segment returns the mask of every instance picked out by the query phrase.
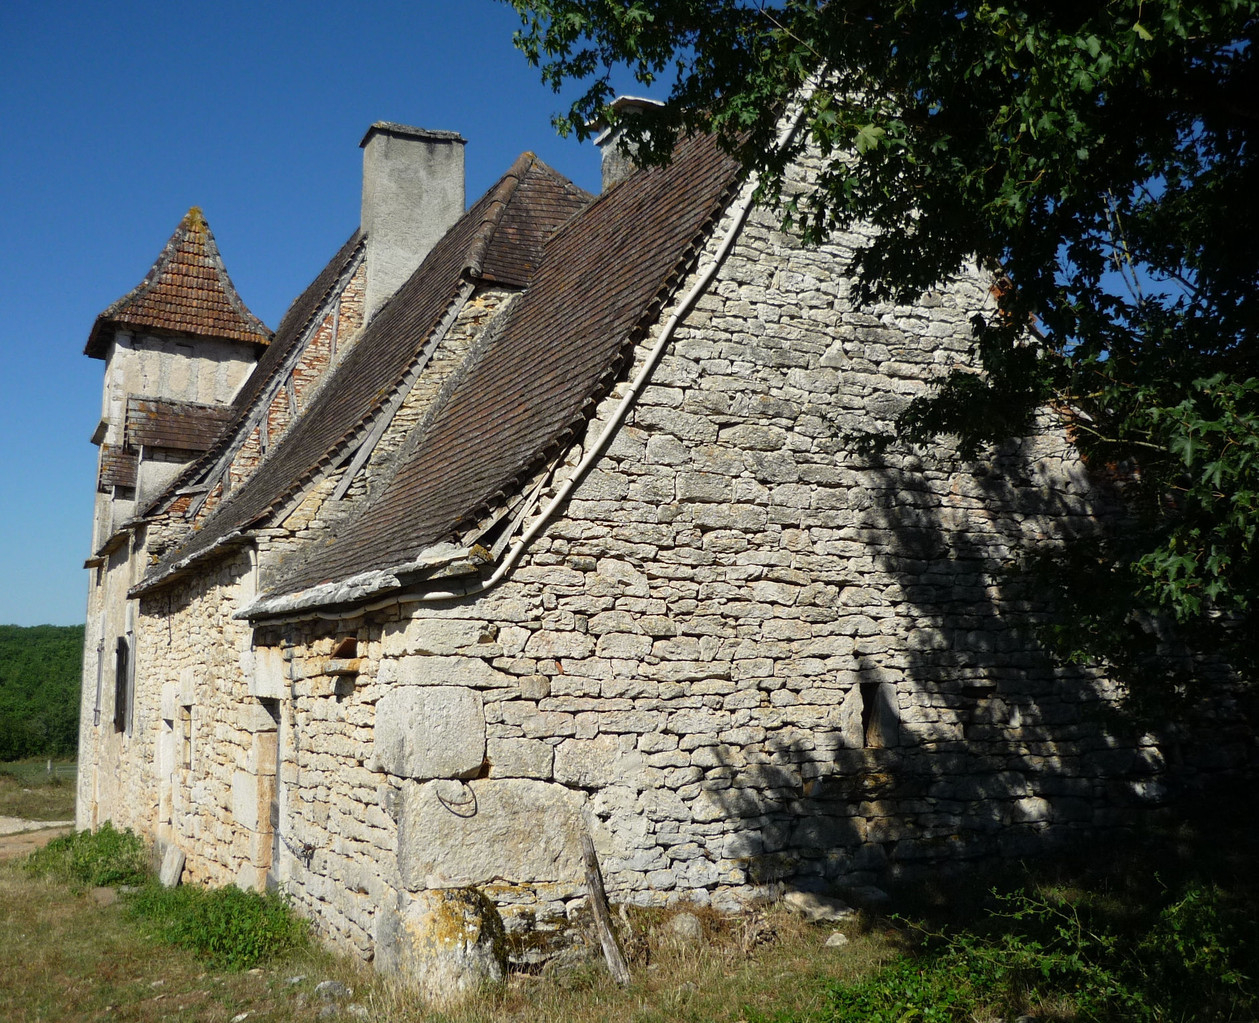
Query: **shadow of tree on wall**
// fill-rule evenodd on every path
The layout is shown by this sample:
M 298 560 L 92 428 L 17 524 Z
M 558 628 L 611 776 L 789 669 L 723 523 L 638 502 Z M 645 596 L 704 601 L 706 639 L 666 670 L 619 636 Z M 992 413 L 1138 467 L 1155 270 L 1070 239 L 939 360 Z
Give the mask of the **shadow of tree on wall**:
M 869 464 L 851 498 L 857 532 L 874 552 L 875 571 L 837 599 L 862 607 L 889 631 L 857 635 L 846 690 L 835 695 L 849 710 L 836 728 L 767 744 L 762 764 L 745 750 L 716 747 L 719 768 L 706 773 L 703 796 L 721 808 L 727 832 L 722 852 L 744 866 L 749 883 L 788 882 L 805 888 L 963 870 L 982 857 L 1026 858 L 1137 823 L 1143 810 L 1165 804 L 1186 772 L 1167 758 L 1168 730 L 1153 731 L 1125 714 L 1122 688 L 1097 667 L 1061 664 L 1045 645 L 1041 631 L 1057 610 L 1031 574 L 1019 570 L 1019 552 L 1113 527 L 1115 496 L 1102 489 L 1066 491 L 1049 486 L 1048 471 L 1015 442 L 985 465 L 934 464 L 924 456 Z M 1237 750 L 1215 765 L 1238 766 Z

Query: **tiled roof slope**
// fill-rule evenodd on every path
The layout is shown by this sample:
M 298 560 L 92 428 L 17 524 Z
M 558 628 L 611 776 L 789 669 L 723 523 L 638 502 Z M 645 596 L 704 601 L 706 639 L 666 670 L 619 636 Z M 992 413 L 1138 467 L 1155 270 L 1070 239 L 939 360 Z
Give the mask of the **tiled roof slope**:
M 182 473 L 142 511 L 140 515 L 149 515 L 172 499 L 180 489 L 190 485 L 219 460 L 233 442 L 236 424 L 248 416 L 261 394 L 270 392 L 269 383 L 284 364 L 292 350 L 304 337 L 311 320 L 327 302 L 331 291 L 360 255 L 364 244 L 364 235 L 357 229 L 289 308 L 283 317 L 271 342 L 232 402 L 233 418 L 230 426 L 221 434 L 218 442 Z
M 126 421 L 126 442 L 129 447 L 149 446 L 188 451 L 203 452 L 212 447 L 226 426 L 234 417 L 234 411 L 228 406 L 217 406 L 142 397 L 130 397 L 127 402 Z
M 114 486 L 125 487 L 132 487 L 136 486 L 137 465 L 138 459 L 136 454 L 116 445 L 102 444 L 101 447 L 98 489 L 104 491 Z
M 261 346 L 269 344 L 272 332 L 245 306 L 226 271 L 213 236 L 200 208 L 190 208 L 143 281 L 98 316 L 85 347 L 86 356 L 105 358 L 111 328 L 133 327 L 224 339 Z
M 471 263 L 472 272 L 483 279 L 505 285 L 523 287 L 531 282 L 542 258 L 546 243 L 556 230 L 591 200 L 591 196 L 548 168 L 531 153 L 525 153 L 519 159 L 503 181 L 519 176 L 531 167 L 546 169 L 547 173 L 532 174 L 529 188 L 520 193 L 515 201 L 497 203 L 500 209 L 492 231 L 496 244 L 475 255 Z
M 294 345 L 302 339 L 311 320 L 325 304 L 333 288 L 353 262 L 364 245 L 364 236 L 357 228 L 347 241 L 289 308 L 283 316 L 273 339 L 244 386 L 240 390 L 233 402 L 234 407 L 241 410 L 249 408 L 275 372 L 275 368 L 282 364 Z
M 551 240 L 532 285 L 512 311 L 502 332 L 461 379 L 384 494 L 333 542 L 295 568 L 278 590 L 291 593 L 322 582 L 405 564 L 477 517 L 488 506 L 518 487 L 519 481 L 582 425 L 594 401 L 605 395 L 619 372 L 628 347 L 650 325 L 678 274 L 684 271 L 736 181 L 737 165 L 706 137 L 684 141 L 669 168 L 639 173 L 600 198 Z
M 233 492 L 197 532 L 169 553 L 151 572 L 140 588 L 159 582 L 178 563 L 207 551 L 218 541 L 250 525 L 299 488 L 334 450 L 361 427 L 401 379 L 453 300 L 466 273 L 479 278 L 487 266 L 525 268 L 538 263 L 544 240 L 590 201 L 591 197 L 530 154 L 523 154 L 501 180 L 464 214 L 428 255 L 417 270 L 379 312 L 305 412 L 243 486 Z M 500 225 L 523 225 L 512 232 L 498 230 Z

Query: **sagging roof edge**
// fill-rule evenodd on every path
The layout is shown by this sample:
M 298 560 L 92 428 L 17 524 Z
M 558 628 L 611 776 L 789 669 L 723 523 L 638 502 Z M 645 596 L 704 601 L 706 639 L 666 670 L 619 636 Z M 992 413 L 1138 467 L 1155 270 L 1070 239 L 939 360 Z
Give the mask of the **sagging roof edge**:
M 358 616 L 379 608 L 372 606 L 383 597 L 385 606 L 405 600 L 405 594 L 417 592 L 428 581 L 477 574 L 488 563 L 482 549 L 465 548 L 444 541 L 431 547 L 414 560 L 391 568 L 360 573 L 343 580 L 321 583 L 298 592 L 259 598 L 233 615 L 235 620 L 247 620 L 260 627 L 278 619 L 309 619 L 331 612 L 341 616 Z
M 216 556 L 223 551 L 252 541 L 253 533 L 245 528 L 231 532 L 218 539 L 210 546 L 170 565 L 159 575 L 143 579 L 126 592 L 129 599 L 147 596 L 177 581 L 190 569 Z

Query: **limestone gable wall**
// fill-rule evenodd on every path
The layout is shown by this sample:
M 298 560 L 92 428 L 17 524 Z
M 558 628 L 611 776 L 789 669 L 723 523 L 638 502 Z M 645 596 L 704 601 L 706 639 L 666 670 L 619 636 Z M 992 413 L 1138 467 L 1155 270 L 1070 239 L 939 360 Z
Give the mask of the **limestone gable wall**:
M 1131 809 L 1161 798 L 1162 753 L 1153 737 L 1107 735 L 1093 714 L 1120 694 L 1100 674 L 1055 667 L 1034 637 L 1041 604 L 1005 574 L 1015 550 L 1091 528 L 1097 495 L 1054 421 L 985 462 L 963 463 L 947 445 L 867 461 L 844 438 L 844 430 L 884 424 L 935 375 L 968 356 L 970 315 L 988 303 L 987 282 L 976 273 L 914 307 L 852 308 L 844 269 L 856 236 L 810 252 L 779 232 L 773 214 L 756 214 L 605 455 L 504 583 L 482 597 L 432 604 L 410 602 L 357 619 L 262 627 L 254 640 L 283 666 L 293 723 L 281 771 L 290 779 L 283 816 L 294 842 L 280 852 L 283 881 L 323 934 L 366 955 L 398 892 L 474 884 L 495 899 L 514 932 L 545 926 L 582 894 L 578 836 L 593 835 L 613 900 L 729 904 L 774 884 L 858 883 L 991 854 L 1023 856 L 1059 839 L 1120 824 Z M 623 384 L 597 410 L 591 438 L 619 400 Z M 334 653 L 353 638 L 353 665 Z

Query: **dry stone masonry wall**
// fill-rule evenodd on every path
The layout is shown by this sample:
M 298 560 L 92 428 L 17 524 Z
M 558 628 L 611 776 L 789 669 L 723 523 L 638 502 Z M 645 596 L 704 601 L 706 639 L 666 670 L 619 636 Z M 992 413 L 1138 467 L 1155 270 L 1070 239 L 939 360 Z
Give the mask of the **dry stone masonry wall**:
M 1039 605 L 1005 574 L 1015 550 L 1092 527 L 1094 507 L 1088 478 L 1053 422 L 985 464 L 962 463 L 948 447 L 863 461 L 842 437 L 851 428 L 882 426 L 934 376 L 968 356 L 971 314 L 988 303 L 986 282 L 976 273 L 915 306 L 854 310 L 842 270 L 859 236 L 805 252 L 764 214 L 753 217 L 714 286 L 687 319 L 625 428 L 505 583 L 477 601 L 401 607 L 346 624 L 263 628 L 257 642 L 286 652 L 302 765 L 286 817 L 309 859 L 281 851 L 287 885 L 330 933 L 369 955 L 374 931 L 416 892 L 477 886 L 496 902 L 516 934 L 565 913 L 582 894 L 579 835 L 593 833 L 613 899 L 655 904 L 684 900 L 728 906 L 771 884 L 857 883 L 986 854 L 1024 855 L 1061 836 L 1118 824 L 1129 806 L 1157 796 L 1161 755 L 1152 738 L 1122 741 L 1099 730 L 1091 711 L 1118 696 L 1104 677 L 1056 668 L 1034 640 Z M 359 660 L 354 678 L 324 674 L 336 643 L 352 635 Z M 620 398 L 620 388 L 596 412 L 592 437 Z
M 395 605 L 356 617 L 250 627 L 232 616 L 252 599 L 257 574 L 340 514 L 325 504 L 338 476 L 322 479 L 260 544 L 141 604 L 142 703 L 136 741 L 150 744 L 153 764 L 121 779 L 136 823 L 187 850 L 189 878 L 259 884 L 269 873 L 331 942 L 366 958 L 404 929 L 433 892 L 478 889 L 499 907 L 511 935 L 544 934 L 584 896 L 579 842 L 592 835 L 614 901 L 731 905 L 785 881 L 804 888 L 865 882 L 985 854 L 1024 855 L 1060 838 L 1120 824 L 1131 807 L 1160 797 L 1161 753 L 1153 738 L 1108 735 L 1094 713 L 1120 695 L 1104 676 L 1056 667 L 1035 640 L 1044 608 L 1006 571 L 1017 551 L 1092 528 L 1096 499 L 1084 471 L 1053 420 L 983 463 L 964 463 L 947 445 L 870 460 L 855 453 L 845 431 L 887 426 L 904 403 L 969 353 L 971 315 L 989 304 L 986 280 L 974 272 L 912 307 L 855 308 L 844 272 L 859 234 L 807 251 L 778 229 L 773 213 L 756 213 L 606 452 L 502 584 L 477 599 Z M 467 306 L 440 357 L 458 357 L 506 296 L 485 290 Z M 428 382 L 413 395 L 358 488 L 365 488 L 436 396 Z M 601 431 L 627 386 L 621 383 L 596 410 L 586 444 Z

